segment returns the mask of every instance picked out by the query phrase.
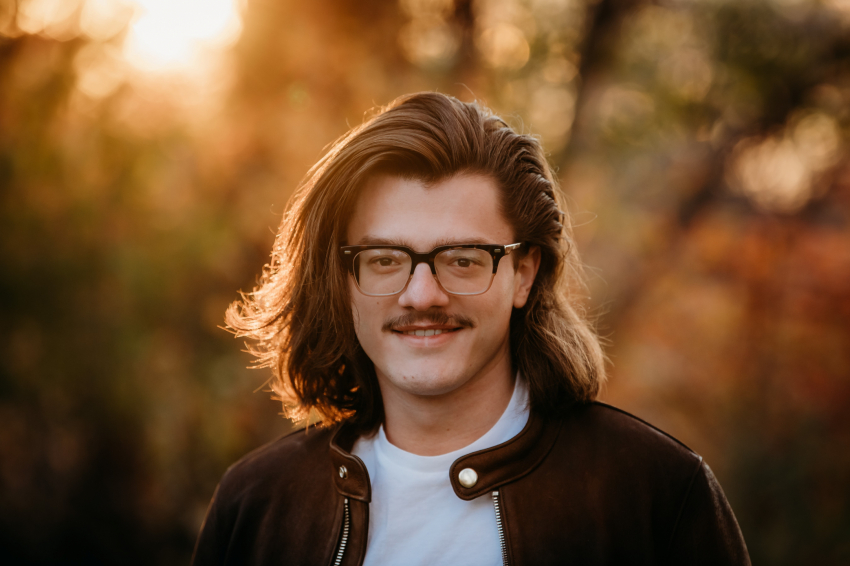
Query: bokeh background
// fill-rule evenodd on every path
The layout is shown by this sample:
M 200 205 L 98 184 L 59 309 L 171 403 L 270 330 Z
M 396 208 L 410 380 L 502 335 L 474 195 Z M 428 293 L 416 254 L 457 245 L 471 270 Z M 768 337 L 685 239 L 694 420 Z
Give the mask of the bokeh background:
M 707 458 L 728 493 L 756 564 L 850 565 L 850 0 L 323 0 L 0 0 L 0 561 L 4 564 L 186 564 L 214 487 L 227 466 L 246 452 L 291 429 L 265 391 L 266 370 L 251 370 L 241 344 L 220 328 L 227 304 L 256 283 L 288 197 L 328 143 L 362 120 L 365 112 L 404 93 L 429 89 L 483 102 L 544 141 L 574 215 L 578 244 L 588 268 L 590 306 L 608 343 L 612 374 L 602 397 L 668 430 Z

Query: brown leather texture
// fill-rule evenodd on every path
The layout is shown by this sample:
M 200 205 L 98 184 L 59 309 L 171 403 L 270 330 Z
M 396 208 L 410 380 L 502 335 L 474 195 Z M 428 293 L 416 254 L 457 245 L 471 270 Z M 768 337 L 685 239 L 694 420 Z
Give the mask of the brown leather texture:
M 460 499 L 470 500 L 491 492 L 508 483 L 516 481 L 533 470 L 546 456 L 554 444 L 560 428 L 560 422 L 556 421 L 549 423 L 532 413 L 525 427 L 516 437 L 502 444 L 464 456 L 453 463 L 450 469 L 450 480 L 454 490 Z M 478 477 L 477 483 L 469 487 L 462 486 L 459 480 L 460 471 L 467 468 L 474 470 Z
M 603 404 L 596 403 L 576 408 L 562 423 L 557 441 L 542 463 L 519 481 L 500 488 L 510 565 L 572 564 L 686 565 L 745 565 L 750 563 L 742 535 L 723 493 L 702 458 L 676 440 L 633 416 Z
M 337 427 L 330 440 L 330 454 L 334 468 L 333 477 L 338 492 L 344 496 L 367 503 L 371 502 L 371 485 L 365 464 L 356 456 L 350 453 L 357 436 L 347 427 Z
M 546 420 L 533 415 L 521 434 L 505 444 L 462 457 L 452 465 L 450 475 L 456 494 L 464 500 L 499 490 L 509 561 L 513 565 L 575 564 L 580 565 L 750 565 L 743 537 L 719 484 L 702 458 L 673 438 L 625 412 L 600 403 L 576 406 L 561 418 Z M 345 497 L 349 499 L 351 523 L 343 564 L 360 566 L 366 550 L 370 493 L 368 474 L 361 461 L 349 453 L 356 437 L 346 426 L 333 429 L 293 433 L 250 454 L 229 469 L 216 491 L 196 546 L 193 565 L 333 564 L 342 531 Z M 479 482 L 467 489 L 457 482 L 457 473 L 468 466 L 476 471 Z M 339 477 L 339 466 L 346 466 L 346 477 Z
M 344 501 L 335 488 L 328 446 L 331 434 L 329 430 L 312 429 L 297 432 L 262 447 L 249 454 L 228 469 L 215 492 L 197 542 L 193 559 L 195 565 L 234 565 L 331 564 L 342 529 Z

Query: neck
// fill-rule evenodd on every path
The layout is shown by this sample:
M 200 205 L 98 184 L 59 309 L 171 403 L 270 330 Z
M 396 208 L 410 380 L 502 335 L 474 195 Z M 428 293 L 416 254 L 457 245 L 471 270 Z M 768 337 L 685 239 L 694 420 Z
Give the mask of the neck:
M 509 358 L 506 364 L 499 364 L 486 373 L 474 377 L 457 389 L 438 395 L 415 395 L 400 391 L 386 384 L 386 380 L 380 380 L 385 412 L 384 428 L 387 438 L 392 444 L 405 451 L 424 456 L 436 456 L 464 448 L 482 436 L 492 428 L 504 412 L 512 397 L 515 381 Z

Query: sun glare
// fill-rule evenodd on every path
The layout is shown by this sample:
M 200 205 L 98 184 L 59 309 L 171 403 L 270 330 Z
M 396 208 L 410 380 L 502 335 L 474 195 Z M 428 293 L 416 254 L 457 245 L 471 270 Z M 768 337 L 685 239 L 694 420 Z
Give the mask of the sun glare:
M 132 0 L 137 7 L 136 14 L 131 23 L 124 47 L 124 55 L 129 62 L 138 68 L 149 71 L 176 70 L 192 65 L 203 51 L 227 46 L 237 39 L 241 30 L 241 22 L 235 0 Z

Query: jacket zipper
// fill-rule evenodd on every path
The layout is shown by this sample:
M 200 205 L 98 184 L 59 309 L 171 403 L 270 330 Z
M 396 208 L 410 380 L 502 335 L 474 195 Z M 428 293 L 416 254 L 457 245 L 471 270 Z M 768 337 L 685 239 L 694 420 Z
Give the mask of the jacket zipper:
M 349 500 L 346 496 L 344 500 L 344 520 L 342 533 L 338 549 L 334 563 L 334 566 L 340 566 L 343 558 L 349 535 L 350 525 L 350 521 Z
M 509 566 L 507 548 L 504 529 L 502 520 L 502 516 L 499 498 L 500 494 L 498 490 L 492 492 L 492 496 L 494 504 L 497 527 L 501 547 L 503 566 Z
M 499 499 L 500 496 L 499 491 L 493 491 L 492 496 L 494 504 L 496 520 L 502 555 L 503 566 L 509 566 L 506 542 L 502 520 L 501 509 Z M 342 534 L 334 563 L 334 566 L 340 566 L 343 558 L 349 535 L 350 527 L 350 518 L 349 501 L 346 497 L 344 500 L 344 520 Z

